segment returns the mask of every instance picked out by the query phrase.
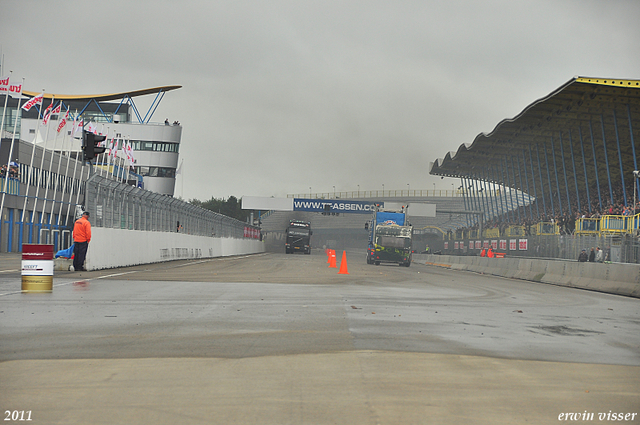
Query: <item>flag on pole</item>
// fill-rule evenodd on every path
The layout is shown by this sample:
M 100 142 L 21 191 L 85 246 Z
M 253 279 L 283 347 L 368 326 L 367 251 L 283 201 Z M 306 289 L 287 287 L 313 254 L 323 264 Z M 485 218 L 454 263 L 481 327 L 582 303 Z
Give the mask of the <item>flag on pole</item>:
M 10 76 L 5 76 L 0 79 L 0 94 L 5 94 L 8 92 L 10 84 Z
M 109 148 L 109 154 L 110 156 L 115 158 L 117 154 L 118 148 L 118 139 L 116 138 L 112 138 L 111 141 Z
M 33 106 L 38 105 L 42 105 L 43 101 L 43 94 L 45 93 L 41 93 L 41 94 L 34 97 L 24 104 L 22 107 L 25 111 L 29 111 Z
M 87 123 L 85 130 L 88 132 L 94 133 L 95 134 L 97 130 L 97 125 L 94 123 L 90 121 L 91 122 Z
M 132 147 L 128 140 L 127 145 L 127 156 L 129 159 L 130 164 L 132 167 L 135 162 L 135 159 Z
M 47 125 L 48 122 L 50 117 L 53 104 L 53 99 L 52 102 L 46 109 L 44 113 L 43 124 L 43 125 Z
M 83 119 L 78 120 L 76 115 L 76 117 L 74 119 L 72 134 L 73 135 L 77 134 L 79 132 L 81 133 L 84 126 L 84 122 Z
M 22 94 L 22 84 L 18 84 L 12 83 L 10 76 L 0 78 L 0 94 L 7 94 L 12 97 L 16 98 L 20 98 Z
M 68 107 L 65 115 L 59 124 L 57 130 L 58 133 L 66 126 L 68 118 L 69 118 L 69 110 Z

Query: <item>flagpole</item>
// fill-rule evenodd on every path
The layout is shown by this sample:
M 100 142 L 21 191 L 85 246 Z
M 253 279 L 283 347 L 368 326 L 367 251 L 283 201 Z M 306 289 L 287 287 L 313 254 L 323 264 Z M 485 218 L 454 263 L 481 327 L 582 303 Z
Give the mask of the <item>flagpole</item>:
M 58 218 L 57 225 L 60 226 L 63 205 L 65 202 L 65 196 L 67 185 L 68 177 L 68 173 L 70 158 L 70 154 L 71 140 L 69 140 L 69 150 L 66 155 L 67 158 L 64 175 L 64 182 L 61 189 L 62 192 L 60 202 L 58 213 Z M 64 148 L 64 142 L 66 138 L 66 134 L 63 138 L 63 150 Z M 73 127 L 72 129 L 70 133 L 73 133 Z M 61 160 L 60 162 L 62 162 L 62 158 Z M 68 115 L 68 108 L 67 113 Z
M 33 141 L 33 145 L 28 173 L 27 184 L 25 192 L 25 198 L 22 213 L 21 222 L 24 223 L 25 214 L 27 210 L 28 196 L 31 183 L 31 179 L 34 172 L 33 166 L 33 162 L 35 154 L 36 141 L 37 141 L 40 131 L 40 111 L 38 111 L 36 123 L 36 132 L 35 137 Z M 31 224 L 33 221 L 33 217 L 32 215 Z M 44 94 L 44 88 L 43 90 L 43 96 Z M 34 207 L 35 210 L 35 204 Z
M 5 101 L 2 116 L 2 121 L 0 125 L 0 138 L 1 140 L 2 136 L 4 129 L 4 124 L 9 94 L 9 91 L 11 83 L 11 79 L 12 71 L 10 71 L 9 78 L 9 82 L 8 84 L 7 91 L 5 94 Z
M 79 181 L 77 194 L 76 195 L 76 200 L 75 205 L 78 205 L 81 192 L 82 188 L 81 187 L 83 182 L 84 176 L 84 162 L 82 162 L 82 166 L 80 171 L 80 175 L 78 181 Z M 90 167 L 88 167 L 87 174 L 87 179 L 88 181 L 90 171 Z M 74 208 L 74 213 L 75 211 L 75 206 Z M 75 220 L 75 215 L 74 217 L 74 222 Z M 74 170 L 74 174 L 75 176 L 75 172 Z
M 53 111 L 53 105 L 55 101 L 53 94 L 50 105 L 47 109 L 51 108 L 50 112 L 45 110 L 45 116 L 47 129 L 45 134 L 45 138 L 43 144 L 43 149 L 40 167 L 38 182 L 36 189 L 35 202 L 34 209 L 32 215 L 32 223 L 34 218 L 38 200 L 39 194 L 39 190 L 41 185 L 44 172 L 43 168 L 46 155 L 46 148 L 47 144 L 50 125 L 50 121 L 51 111 Z M 42 225 L 44 216 L 44 210 L 43 208 L 40 218 L 40 225 Z M 40 242 L 38 234 L 37 242 Z M 47 111 L 49 116 L 47 118 Z M 47 183 L 45 180 L 45 184 Z M 45 204 L 46 206 L 46 199 Z
M 60 133 L 56 132 L 54 140 L 54 144 L 52 149 L 47 176 L 48 176 L 48 180 L 45 191 L 43 209 L 42 208 L 43 214 L 46 212 L 50 186 L 54 186 L 53 196 L 52 203 L 52 208 L 48 222 L 49 226 L 52 224 L 52 220 L 53 208 L 55 204 L 55 190 L 57 187 L 57 181 L 52 182 L 53 178 L 52 173 L 55 154 L 55 149 L 56 149 Z M 53 114 L 58 108 L 58 106 L 52 110 L 50 114 L 50 118 L 52 118 Z M 60 121 L 60 114 L 58 114 L 58 126 Z M 60 101 L 60 111 L 62 108 L 62 101 Z
M 13 133 L 11 141 L 11 145 L 9 151 L 7 169 L 4 180 L 4 184 L 2 188 L 2 198 L 0 202 L 0 218 L 2 215 L 5 201 L 6 191 L 7 185 L 10 178 L 10 166 L 15 140 L 16 131 L 17 127 L 18 115 L 21 114 L 21 104 L 22 96 L 20 92 L 20 96 L 18 99 L 18 103 L 16 115 L 16 119 L 14 124 Z M 24 86 L 24 76 L 22 80 Z M 9 96 L 8 91 L 6 96 Z M 4 115 L 3 118 L 4 121 Z
M 56 173 L 56 179 L 54 187 L 53 196 L 52 206 L 51 208 L 49 224 L 52 224 L 52 218 L 54 214 L 56 198 L 58 190 L 59 190 L 61 177 L 60 176 L 61 165 L 63 160 L 64 145 L 65 135 L 63 135 L 62 140 L 62 144 L 58 160 L 58 165 Z M 66 123 L 68 116 L 68 106 L 67 110 L 62 119 L 64 122 L 59 122 L 57 130 L 56 140 L 63 128 L 66 127 Z M 62 204 L 64 196 L 63 193 L 60 198 L 60 203 Z M 59 225 L 59 215 L 57 220 L 56 225 Z
M 69 197 L 67 213 L 65 223 L 68 223 L 69 219 L 69 214 L 72 208 L 72 204 L 73 190 L 75 186 L 76 176 L 77 167 L 78 167 L 80 151 L 78 151 L 74 160 L 74 167 L 73 176 L 71 180 L 71 188 L 69 191 Z M 74 120 L 74 127 L 72 130 L 71 138 L 73 144 L 75 133 L 78 128 L 76 124 L 78 116 L 77 115 L 77 109 Z M 73 210 L 75 214 L 75 205 L 77 205 L 77 201 L 73 206 Z M 78 186 L 78 193 L 80 190 L 80 183 Z M 69 155 L 69 161 L 71 156 Z M 75 215 L 74 220 L 75 222 Z

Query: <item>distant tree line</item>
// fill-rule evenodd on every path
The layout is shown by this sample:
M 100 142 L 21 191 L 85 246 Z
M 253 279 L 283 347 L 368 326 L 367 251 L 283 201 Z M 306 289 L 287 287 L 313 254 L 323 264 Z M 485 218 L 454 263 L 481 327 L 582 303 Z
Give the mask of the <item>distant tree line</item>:
M 251 210 L 241 210 L 241 203 L 235 196 L 231 196 L 227 199 L 217 199 L 213 197 L 206 201 L 201 201 L 197 199 L 191 199 L 189 203 L 196 206 L 234 218 L 244 222 L 250 217 Z

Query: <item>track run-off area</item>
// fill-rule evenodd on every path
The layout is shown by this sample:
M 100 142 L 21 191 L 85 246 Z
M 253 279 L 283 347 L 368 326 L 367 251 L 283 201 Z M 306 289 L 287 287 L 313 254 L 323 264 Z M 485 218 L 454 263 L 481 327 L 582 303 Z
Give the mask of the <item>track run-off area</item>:
M 0 274 L 0 406 L 3 412 L 26 411 L 34 424 L 548 424 L 568 421 L 640 423 L 640 299 L 427 266 L 415 262 L 409 267 L 367 265 L 363 252 L 347 252 L 348 274 L 338 274 L 338 268 L 330 268 L 323 251 L 308 255 L 267 254 L 179 261 L 91 272 L 55 272 L 53 293 L 22 294 L 20 270 L 4 264 Z

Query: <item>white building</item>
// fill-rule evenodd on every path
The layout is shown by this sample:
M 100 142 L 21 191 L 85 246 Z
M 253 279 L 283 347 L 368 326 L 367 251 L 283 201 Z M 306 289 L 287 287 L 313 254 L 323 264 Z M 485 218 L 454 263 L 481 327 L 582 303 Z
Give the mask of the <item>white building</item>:
M 47 107 L 53 98 L 55 102 L 61 101 L 63 105 L 62 111 L 69 107 L 70 111 L 77 111 L 78 115 L 83 118 L 85 123 L 90 121 L 95 123 L 100 132 L 110 138 L 128 139 L 134 151 L 135 161 L 133 171 L 142 177 L 144 189 L 170 196 L 174 195 L 175 181 L 182 130 L 182 125 L 162 122 L 151 122 L 152 115 L 165 93 L 182 86 L 165 86 L 156 88 L 101 95 L 71 95 L 45 94 L 43 109 Z M 53 130 L 46 131 L 36 129 L 40 120 L 34 107 L 30 113 L 24 113 L 21 120 L 20 139 L 43 146 L 46 139 L 46 148 L 61 151 L 80 151 L 80 140 L 72 146 L 56 147 L 60 142 L 56 140 L 57 132 Z M 143 118 L 132 99 L 139 96 L 156 94 L 156 98 Z M 22 91 L 26 95 L 32 97 L 40 93 Z M 71 126 L 66 126 L 65 131 L 70 134 Z

